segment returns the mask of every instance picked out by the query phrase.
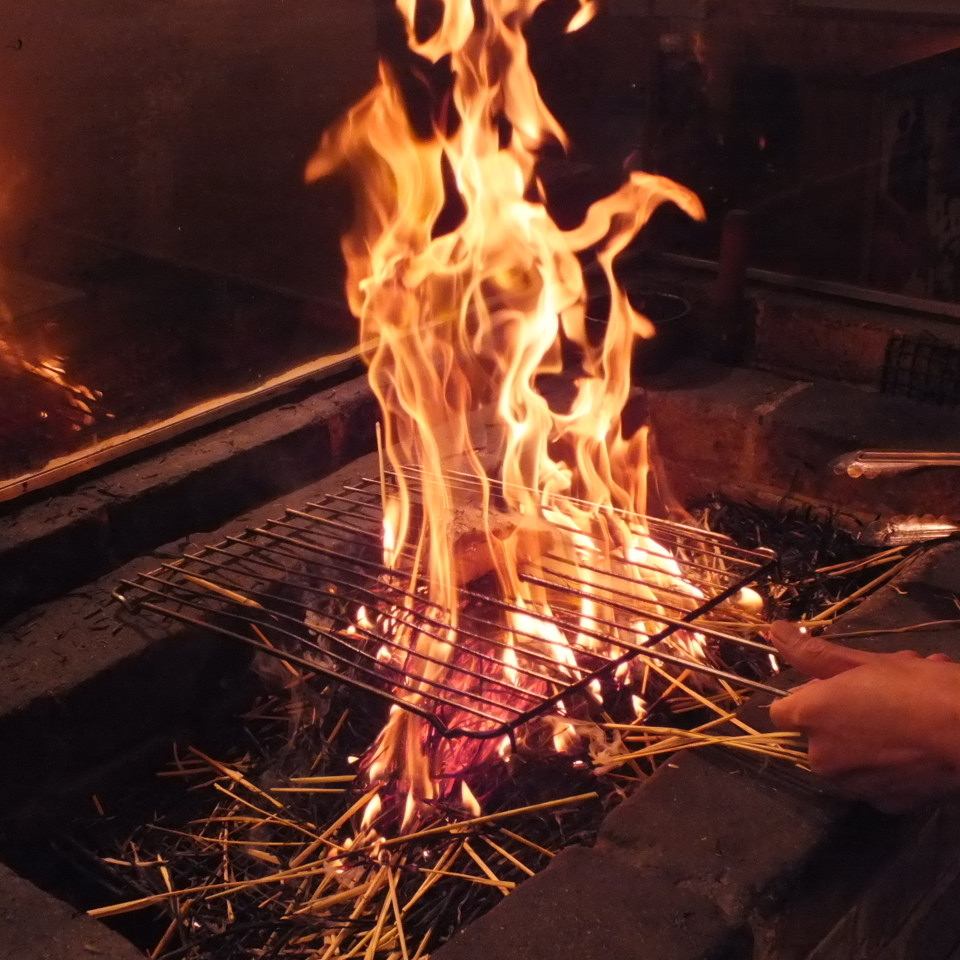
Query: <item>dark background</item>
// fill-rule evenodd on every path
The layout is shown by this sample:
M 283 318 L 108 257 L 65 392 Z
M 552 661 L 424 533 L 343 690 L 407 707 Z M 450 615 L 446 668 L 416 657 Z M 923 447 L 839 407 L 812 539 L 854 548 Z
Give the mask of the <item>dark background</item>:
M 17 243 L 48 226 L 71 230 L 218 271 L 277 283 L 316 286 L 317 254 L 336 246 L 339 209 L 331 191 L 305 189 L 301 172 L 323 128 L 370 86 L 375 70 L 373 4 L 367 0 L 0 0 L 0 186 L 4 190 L 4 225 Z

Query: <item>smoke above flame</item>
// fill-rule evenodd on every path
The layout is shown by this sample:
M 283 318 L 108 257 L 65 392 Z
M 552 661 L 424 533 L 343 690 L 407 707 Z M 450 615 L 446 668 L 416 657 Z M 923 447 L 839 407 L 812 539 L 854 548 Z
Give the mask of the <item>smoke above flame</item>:
M 451 643 L 410 634 L 398 640 L 414 653 L 431 653 L 423 670 L 435 678 L 454 645 L 460 599 L 454 529 L 459 493 L 445 473 L 452 465 L 473 477 L 482 491 L 482 520 L 489 563 L 502 596 L 521 609 L 544 609 L 542 594 L 519 576 L 521 565 L 536 564 L 552 527 L 583 532 L 569 549 L 573 560 L 614 550 L 624 563 L 641 562 L 676 590 L 681 573 L 668 553 L 620 512 L 646 513 L 646 430 L 624 437 L 621 417 L 629 395 L 631 357 L 636 340 L 653 335 L 652 324 L 634 309 L 614 276 L 614 262 L 662 203 L 674 203 L 695 219 L 704 215 L 696 195 L 666 178 L 634 172 L 615 193 L 591 205 L 580 225 L 565 231 L 551 218 L 537 170 L 539 152 L 548 143 L 566 144 L 565 133 L 542 99 L 530 66 L 524 28 L 545 0 L 443 0 L 435 30 L 422 37 L 417 0 L 396 0 L 411 52 L 429 64 L 449 63 L 450 86 L 438 101 L 432 135 L 425 137 L 413 127 L 397 69 L 383 61 L 375 87 L 323 138 L 305 173 L 309 182 L 345 169 L 355 182 L 356 218 L 344 240 L 349 304 L 359 320 L 371 385 L 382 409 L 386 457 L 399 486 L 385 505 L 385 556 L 391 566 L 409 565 L 411 583 L 424 582 L 432 608 L 444 611 Z M 478 801 L 454 773 L 504 750 L 496 741 L 473 743 L 466 758 L 454 747 L 432 745 L 428 724 L 395 708 L 366 765 L 371 781 L 391 782 L 406 798 L 407 821 L 421 803 L 456 795 L 472 810 Z M 593 344 L 586 332 L 586 290 L 580 255 L 590 250 L 610 287 L 610 304 L 603 340 Z M 562 372 L 562 339 L 578 345 L 583 357 L 571 404 L 556 410 L 536 386 L 540 375 Z M 492 410 L 503 435 L 495 469 L 477 454 L 470 420 L 480 408 Z M 560 662 L 573 655 L 561 630 L 550 630 L 541 617 L 512 627 L 538 635 Z M 491 481 L 501 484 L 512 526 L 506 534 L 491 520 Z M 415 466 L 424 490 L 422 514 L 414 523 L 409 466 Z M 595 3 L 582 0 L 567 30 L 582 28 L 595 14 Z M 558 748 L 573 728 L 565 722 L 556 731 Z

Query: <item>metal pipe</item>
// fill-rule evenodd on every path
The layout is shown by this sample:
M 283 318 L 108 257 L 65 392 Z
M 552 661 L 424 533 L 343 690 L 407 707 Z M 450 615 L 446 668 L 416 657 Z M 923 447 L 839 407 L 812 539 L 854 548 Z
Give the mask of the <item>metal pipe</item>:
M 955 536 L 960 532 L 960 526 L 945 518 L 923 517 L 895 517 L 888 520 L 876 521 L 868 525 L 861 539 L 866 544 L 878 547 L 887 547 L 906 546 L 918 543 Z
M 853 479 L 873 479 L 883 476 L 893 476 L 929 468 L 960 468 L 960 451 L 928 451 L 906 450 L 897 451 L 871 450 L 858 450 L 843 455 L 835 459 L 831 465 L 837 475 L 846 475 Z
M 827 295 L 846 300 L 865 303 L 943 318 L 960 319 L 960 304 L 913 297 L 845 283 L 789 274 L 781 272 L 750 267 L 746 272 L 747 279 L 773 287 L 787 289 L 793 292 Z M 655 256 L 658 260 L 666 265 L 703 272 L 716 273 L 718 266 L 716 262 L 680 254 L 664 253 Z

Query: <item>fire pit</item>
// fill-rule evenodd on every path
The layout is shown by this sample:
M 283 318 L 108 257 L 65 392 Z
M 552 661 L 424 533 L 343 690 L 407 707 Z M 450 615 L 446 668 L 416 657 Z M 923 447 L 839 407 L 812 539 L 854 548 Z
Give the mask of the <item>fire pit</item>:
M 695 599 L 676 589 L 689 609 L 647 609 L 623 590 L 614 570 L 575 589 L 548 557 L 535 580 L 551 584 L 552 620 L 530 608 L 522 630 L 488 618 L 517 611 L 482 594 L 483 577 L 468 590 L 457 641 L 440 678 L 425 682 L 430 657 L 402 647 L 393 622 L 411 622 L 413 639 L 445 628 L 442 611 L 425 610 L 421 589 L 399 590 L 382 556 L 383 497 L 395 487 L 375 470 L 321 493 L 298 508 L 121 582 L 116 594 L 133 622 L 178 623 L 252 646 L 267 661 L 277 661 L 298 692 L 287 708 L 276 697 L 252 712 L 251 728 L 269 765 L 222 762 L 197 749 L 181 755 L 167 773 L 188 782 L 213 776 L 227 796 L 179 827 L 167 816 L 157 825 L 174 846 L 147 856 L 158 835 L 137 839 L 143 877 L 158 877 L 156 864 L 167 863 L 171 878 L 196 870 L 197 881 L 175 883 L 176 900 L 161 891 L 93 912 L 102 917 L 121 916 L 131 909 L 182 905 L 203 889 L 203 902 L 171 920 L 161 945 L 182 942 L 190 913 L 214 955 L 260 949 L 268 932 L 272 950 L 322 944 L 348 953 L 353 947 L 429 946 L 443 929 L 483 910 L 550 861 L 558 846 L 592 829 L 601 796 L 607 806 L 643 765 L 711 738 L 695 722 L 687 734 L 645 723 L 640 684 L 653 709 L 710 712 L 711 700 L 691 677 L 777 692 L 757 680 L 712 666 L 708 650 L 757 648 L 754 663 L 766 663 L 769 648 L 734 626 L 753 619 L 741 612 L 744 587 L 774 573 L 769 552 L 742 549 L 721 534 L 648 518 L 631 518 L 671 547 L 682 569 L 709 593 Z M 429 813 L 401 826 L 388 785 L 376 774 L 377 752 L 367 753 L 358 774 L 347 753 L 368 751 L 384 712 L 378 700 L 427 720 L 430 765 L 441 786 Z M 774 738 L 729 734 L 746 751 L 792 754 Z M 596 622 L 588 627 L 564 607 L 586 590 L 594 596 Z M 295 906 L 284 894 L 264 899 L 264 890 L 289 875 L 301 884 Z M 601 620 L 607 601 L 631 623 L 647 623 L 642 635 Z M 211 940 L 218 904 L 221 890 L 237 919 Z M 134 866 L 126 850 L 106 860 L 121 877 Z M 670 640 L 688 630 L 701 644 L 671 653 Z M 605 761 L 614 779 L 597 781 L 592 770 Z M 454 920 L 448 908 L 453 889 L 463 908 Z M 556 623 L 562 634 L 538 633 L 538 623 Z M 614 744 L 639 736 L 627 755 Z M 664 569 L 649 564 L 650 579 L 662 580 Z M 293 722 L 297 747 L 288 747 Z
M 952 338 L 876 320 L 860 341 L 896 367 L 904 344 L 927 343 L 909 385 L 883 375 L 883 401 L 859 384 L 832 385 L 821 406 L 866 412 L 870 435 L 821 423 L 804 377 L 825 375 L 780 336 L 747 281 L 801 295 L 789 276 L 748 270 L 749 238 L 787 167 L 801 102 L 790 71 L 731 61 L 729 130 L 711 127 L 715 75 L 701 30 L 660 18 L 646 115 L 630 151 L 578 177 L 565 123 L 532 68 L 538 35 L 595 38 L 595 0 L 400 0 L 379 5 L 380 62 L 372 87 L 301 162 L 303 136 L 284 138 L 302 190 L 350 179 L 356 215 L 342 242 L 354 338 L 327 300 L 139 255 L 108 257 L 105 279 L 75 269 L 70 287 L 114 291 L 121 335 L 131 309 L 162 322 L 182 307 L 169 374 L 139 389 L 133 364 L 125 417 L 98 428 L 120 397 L 97 393 L 116 359 L 93 346 L 64 363 L 5 320 L 0 335 L 6 376 L 34 387 L 7 432 L 59 397 L 61 444 L 42 437 L 8 473 L 0 498 L 35 497 L 5 530 L 26 535 L 0 554 L 15 569 L 0 590 L 18 618 L 0 646 L 0 759 L 17 774 L 0 799 L 0 859 L 86 913 L 90 952 L 126 948 L 89 923 L 103 920 L 155 960 L 394 960 L 594 957 L 815 960 L 856 956 L 958 960 L 960 922 L 941 906 L 960 890 L 960 817 L 945 809 L 894 822 L 840 801 L 812 777 L 802 735 L 770 729 L 766 708 L 792 684 L 765 635 L 773 617 L 801 618 L 838 639 L 931 651 L 956 633 L 958 518 L 921 516 L 920 492 L 952 514 L 957 497 L 922 484 L 927 472 L 957 469 L 950 414 L 914 418 L 905 396 L 951 401 L 950 390 L 926 388 Z M 955 105 L 915 103 L 873 138 L 898 127 L 865 216 L 878 235 L 832 254 L 845 279 L 852 267 L 942 290 L 948 265 L 913 264 L 897 233 L 923 232 L 953 187 L 924 181 L 926 115 L 955 118 Z M 44 505 L 35 491 L 73 478 L 74 458 L 100 470 L 120 454 L 139 458 Z M 773 511 L 698 497 L 731 478 L 765 493 Z M 905 479 L 892 498 L 908 516 L 891 517 L 864 485 L 879 470 Z M 702 280 L 701 253 L 719 213 L 727 224 L 716 282 Z M 318 399 L 317 385 L 359 358 L 368 381 Z M 122 340 L 146 357 L 170 340 L 159 321 L 149 337 Z M 775 91 L 781 121 L 741 93 L 755 87 Z M 55 304 L 88 319 L 105 305 L 82 295 Z M 834 281 L 804 291 L 847 303 L 858 291 Z M 885 308 L 924 312 L 904 293 L 873 296 Z M 846 504 L 845 533 L 812 510 Z M 50 904 L 0 871 L 19 903 Z M 944 169 L 957 139 L 948 129 L 935 144 Z M 798 512 L 783 505 L 798 475 L 805 499 Z M 675 380 L 642 386 L 660 359 Z M 918 424 L 918 451 L 901 442 L 902 423 Z M 286 348 L 257 356 L 266 328 Z M 768 228 L 774 258 L 794 249 Z M 322 342 L 306 321 L 316 312 L 327 320 Z M 664 464 L 677 475 L 684 502 L 673 497 Z M 69 930 L 59 955 L 80 955 Z M 221 370 L 209 383 L 194 361 Z M 322 243 L 341 233 L 327 217 Z
M 471 792 L 451 790 L 433 805 L 428 819 L 404 828 L 390 825 L 390 792 L 378 808 L 359 759 L 389 718 L 395 674 L 376 666 L 375 692 L 337 680 L 348 668 L 321 661 L 322 672 L 303 645 L 305 610 L 320 606 L 297 589 L 311 568 L 329 577 L 330 556 L 252 532 L 265 529 L 286 538 L 297 525 L 305 543 L 318 524 L 285 513 L 278 504 L 266 508 L 241 526 L 230 525 L 187 551 L 202 559 L 186 563 L 171 553 L 170 570 L 160 566 L 164 607 L 205 622 L 202 628 L 142 608 L 126 615 L 109 642 L 129 662 L 129 637 L 157 637 L 158 649 L 145 657 L 142 668 L 127 666 L 91 694 L 61 692 L 62 711 L 78 698 L 76 755 L 96 712 L 100 749 L 117 751 L 109 745 L 147 719 L 182 723 L 177 711 L 223 711 L 228 698 L 202 687 L 177 708 L 178 690 L 189 691 L 198 681 L 188 679 L 194 656 L 238 676 L 232 652 L 249 648 L 211 629 L 231 623 L 217 614 L 239 609 L 235 600 L 210 585 L 238 592 L 264 585 L 261 610 L 241 604 L 244 631 L 254 620 L 270 642 L 308 660 L 303 667 L 270 654 L 256 660 L 267 672 L 267 688 L 247 702 L 232 742 L 208 733 L 182 739 L 173 762 L 152 773 L 164 750 L 145 768 L 141 759 L 123 764 L 124 776 L 83 775 L 79 794 L 48 826 L 22 819 L 17 840 L 7 837 L 2 856 L 46 885 L 57 887 L 74 868 L 75 847 L 60 837 L 65 821 L 84 849 L 104 858 L 94 870 L 115 892 L 88 886 L 81 895 L 65 892 L 153 951 L 163 939 L 168 954 L 192 944 L 198 956 L 240 955 L 260 948 L 270 932 L 296 954 L 298 937 L 324 949 L 342 932 L 341 953 L 369 939 L 394 888 L 402 908 L 428 880 L 433 882 L 403 917 L 411 957 L 432 927 L 427 951 L 509 894 L 504 906 L 477 920 L 449 948 L 455 957 L 491 950 L 490 933 L 521 955 L 513 924 L 537 924 L 537 943 L 556 952 L 560 941 L 548 929 L 566 929 L 571 949 L 592 956 L 582 935 L 558 924 L 566 895 L 589 905 L 604 929 L 595 930 L 584 912 L 570 911 L 578 930 L 593 930 L 600 952 L 627 935 L 610 911 L 619 900 L 618 886 L 636 886 L 638 900 L 621 905 L 639 917 L 657 952 L 669 944 L 698 944 L 706 956 L 731 926 L 697 894 L 643 865 L 645 857 L 663 858 L 671 878 L 678 871 L 735 871 L 706 897 L 736 914 L 773 883 L 767 921 L 784 927 L 777 936 L 796 936 L 803 897 L 831 896 L 820 920 L 810 921 L 805 937 L 823 936 L 825 923 L 866 896 L 874 880 L 816 864 L 823 855 L 862 857 L 865 871 L 901 869 L 895 866 L 907 849 L 929 849 L 946 826 L 915 847 L 908 824 L 894 830 L 819 795 L 791 770 L 795 764 L 789 742 L 754 736 L 730 724 L 730 702 L 708 707 L 692 673 L 664 701 L 659 696 L 684 674 L 664 661 L 647 688 L 651 715 L 638 719 L 630 696 L 604 698 L 606 711 L 623 711 L 620 721 L 607 720 L 591 695 L 570 698 L 559 747 L 540 718 L 520 730 L 516 747 L 482 771 L 484 742 L 469 737 L 435 742 L 458 751 L 457 765 Z M 780 554 L 788 555 L 804 542 L 817 567 L 840 567 L 835 592 L 814 601 L 812 583 L 834 584 L 832 572 L 806 584 L 811 572 L 800 568 L 773 571 L 784 603 L 832 605 L 892 568 L 874 565 L 871 557 L 840 562 L 849 547 L 801 517 L 765 519 L 748 513 L 726 527 L 742 534 L 760 528 Z M 884 599 L 833 629 L 853 631 L 870 624 L 907 625 L 949 616 L 949 599 L 916 584 L 950 582 L 949 565 L 914 562 Z M 348 486 L 366 490 L 370 530 L 376 532 L 381 493 L 376 457 L 348 469 L 291 500 L 328 506 L 327 517 L 345 526 L 366 526 L 354 504 L 347 514 Z M 117 587 L 116 575 L 74 599 L 53 606 L 32 629 L 41 635 L 69 622 L 78 636 L 98 623 L 88 617 Z M 221 562 L 221 549 L 244 555 L 258 543 L 260 560 L 275 563 L 281 550 L 283 572 L 258 563 L 243 573 L 201 564 Z M 37 783 L 29 736 L 9 729 L 3 742 L 24 744 L 16 763 L 25 784 Z M 364 874 L 389 864 L 378 892 L 361 906 Z M 148 566 L 142 559 L 121 576 L 123 594 L 133 594 Z M 202 612 L 174 601 L 166 582 L 194 576 L 180 595 L 199 602 Z M 887 836 L 882 865 L 866 857 L 870 829 Z M 399 949 L 392 906 L 387 906 L 379 936 Z M 887 643 L 944 644 L 943 634 L 887 637 Z M 338 875 L 335 846 L 352 839 L 353 854 Z M 274 614 L 296 612 L 295 646 Z M 362 568 L 353 552 L 332 561 L 352 569 L 351 586 Z M 593 852 L 556 853 L 570 844 L 594 843 Z M 316 888 L 326 882 L 325 894 L 293 919 L 290 911 L 307 907 Z M 851 884 L 850 893 L 827 893 L 840 876 Z M 282 878 L 302 852 L 296 882 Z M 620 812 L 604 817 L 628 793 L 636 794 Z M 316 849 L 316 837 L 351 815 Z M 51 833 L 61 851 L 48 868 Z M 708 743 L 716 739 L 730 759 L 712 754 Z M 749 760 L 782 757 L 770 770 Z M 151 704 L 164 689 L 174 699 L 163 706 Z M 543 897 L 552 907 L 539 911 L 528 898 Z M 464 842 L 494 875 L 494 881 L 462 845 Z M 69 757 L 57 761 L 57 777 L 70 768 Z M 117 723 L 129 694 L 130 720 Z M 336 536 L 355 544 L 354 531 L 339 530 Z M 712 509 L 714 524 L 724 528 L 723 513 Z M 744 718 L 753 729 L 763 729 L 756 715 Z M 766 836 L 758 846 L 754 833 L 761 822 Z M 94 791 L 105 813 L 101 816 L 89 796 Z M 166 893 L 164 870 L 178 895 Z M 198 660 L 199 677 L 212 675 Z M 344 630 L 357 623 L 344 613 Z
M 324 673 L 379 695 L 425 719 L 441 736 L 515 740 L 517 728 L 578 696 L 602 705 L 604 685 L 631 672 L 631 660 L 652 650 L 659 661 L 703 675 L 776 693 L 775 689 L 669 650 L 709 641 L 773 652 L 765 643 L 711 626 L 710 614 L 736 621 L 740 612 L 723 608 L 733 598 L 760 599 L 748 587 L 772 571 L 770 554 L 742 549 L 721 535 L 667 521 L 635 516 L 624 518 L 669 551 L 631 560 L 597 556 L 593 565 L 571 570 L 569 534 L 562 531 L 540 566 L 521 575 L 546 592 L 541 607 L 519 607 L 480 592 L 482 583 L 463 590 L 462 619 L 454 637 L 444 637 L 453 616 L 425 602 L 425 584 L 400 585 L 404 578 L 382 562 L 383 489 L 375 478 L 360 477 L 357 482 L 302 509 L 287 509 L 285 516 L 121 584 L 116 597 L 131 611 L 143 610 L 216 631 L 310 672 Z M 419 638 L 450 646 L 443 660 L 419 649 Z M 479 485 L 464 475 L 455 480 L 479 506 Z M 282 582 L 272 593 L 252 585 L 272 577 Z M 589 599 L 597 611 L 578 620 L 578 606 Z M 688 637 L 676 647 L 667 641 L 679 631 Z M 300 600 L 279 594 L 283 588 L 303 594 Z M 419 485 L 416 493 L 430 495 L 429 484 Z M 660 588 L 666 597 L 646 600 Z M 439 675 L 426 675 L 435 666 L 443 667 Z

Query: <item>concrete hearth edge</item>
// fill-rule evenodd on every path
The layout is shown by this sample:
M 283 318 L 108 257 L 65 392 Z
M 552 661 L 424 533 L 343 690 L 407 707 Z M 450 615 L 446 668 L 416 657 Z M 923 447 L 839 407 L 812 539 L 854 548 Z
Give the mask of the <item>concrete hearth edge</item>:
M 960 520 L 960 468 L 932 469 L 877 480 L 855 479 L 833 473 L 830 463 L 840 455 L 862 448 L 889 449 L 956 450 L 960 444 L 960 409 L 938 407 L 901 397 L 884 395 L 867 387 L 822 380 L 802 382 L 765 371 L 740 367 L 727 367 L 692 359 L 649 381 L 637 400 L 647 404 L 662 465 L 680 501 L 689 502 L 719 490 L 741 500 L 755 498 L 768 505 L 789 499 L 826 506 L 860 521 L 906 514 L 931 514 Z
M 66 904 L 44 893 L 0 864 L 0 889 L 2 896 L 0 907 L 0 958 L 6 960 L 143 960 L 143 954 L 122 937 L 103 925 L 86 917 Z
M 208 543 L 281 514 L 286 505 L 300 505 L 325 490 L 336 490 L 363 471 L 376 472 L 376 455 L 367 455 L 319 480 L 232 519 L 217 530 L 195 534 L 164 545 L 62 597 L 30 609 L 0 627 L 0 770 L 17 771 L 0 792 L 0 845 L 27 826 L 48 823 L 56 825 L 103 783 L 146 769 L 160 757 L 168 757 L 171 733 L 190 729 L 199 709 L 227 714 L 237 708 L 235 689 L 250 670 L 247 649 L 180 627 L 155 628 L 121 614 L 110 593 L 121 579 L 152 568 L 159 560 L 195 544 Z M 75 921 L 76 912 L 0 864 L 0 960 L 46 960 L 90 956 L 124 959 L 140 955 L 129 943 L 93 921 Z M 51 935 L 28 936 L 30 928 L 46 925 Z M 211 693 L 221 705 L 211 709 Z

